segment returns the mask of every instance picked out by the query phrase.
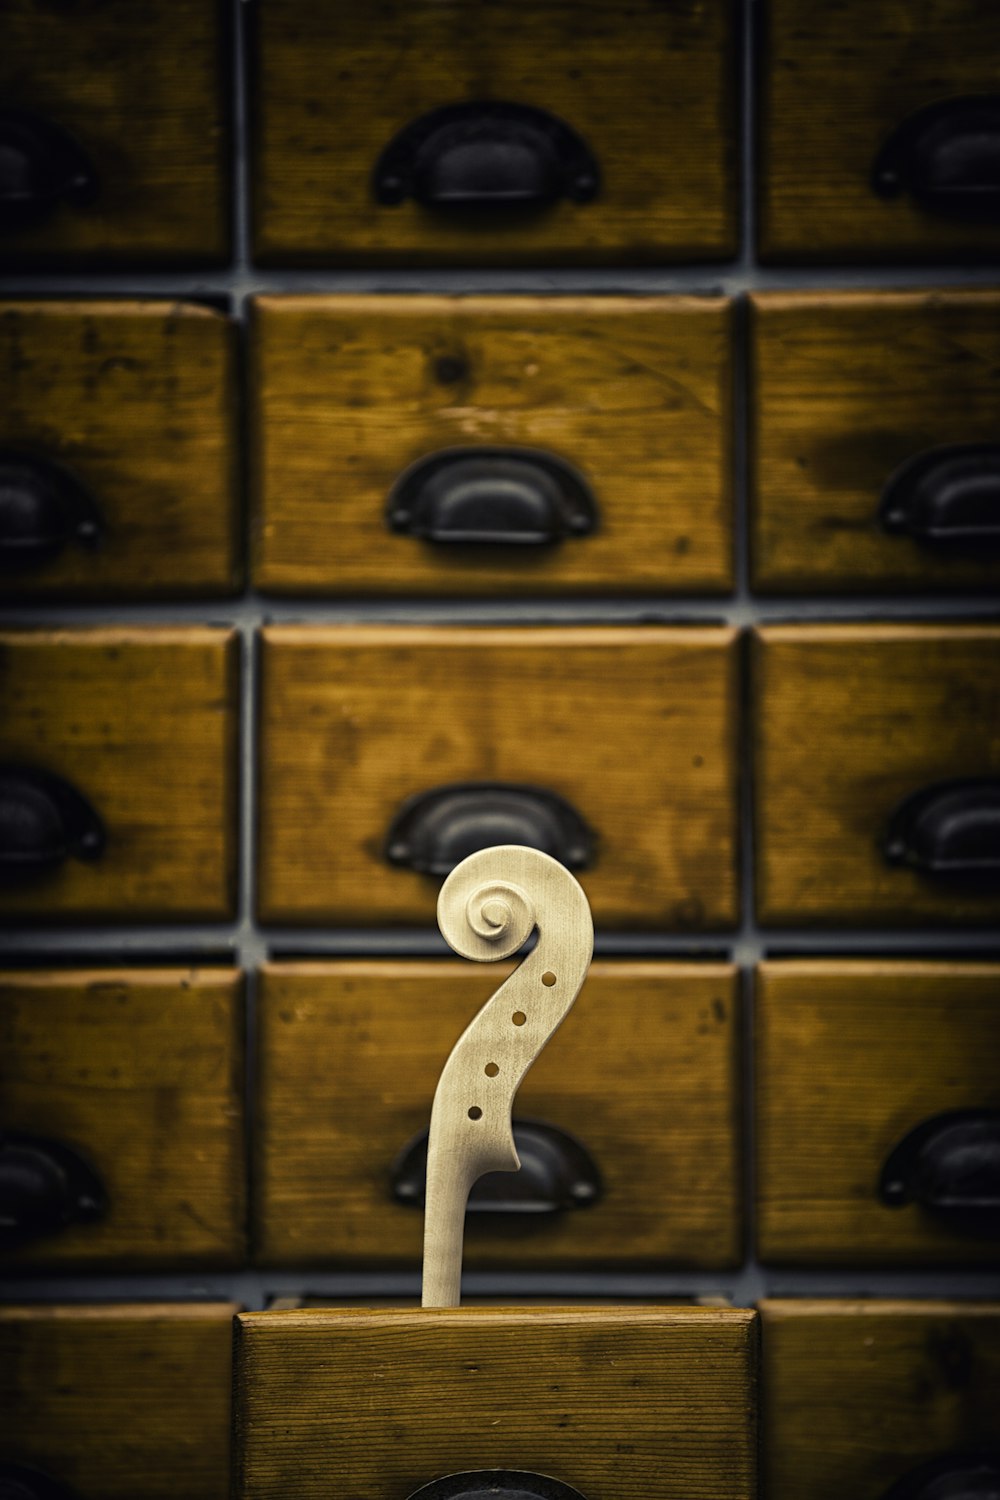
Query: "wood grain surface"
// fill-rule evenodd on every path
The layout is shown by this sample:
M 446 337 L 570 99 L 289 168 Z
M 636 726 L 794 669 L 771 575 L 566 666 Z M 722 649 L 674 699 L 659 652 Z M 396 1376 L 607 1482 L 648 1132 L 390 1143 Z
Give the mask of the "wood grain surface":
M 732 587 L 729 306 L 721 298 L 378 296 L 258 298 L 253 307 L 253 453 L 255 572 L 258 587 L 277 593 L 521 594 L 535 592 L 723 592 Z M 386 523 L 387 497 L 408 466 L 437 451 L 485 445 L 534 448 L 568 462 L 589 485 L 600 517 L 596 532 L 551 546 L 498 548 L 432 544 L 393 532 Z
M 235 818 L 238 638 L 228 630 L 180 626 L 9 630 L 0 634 L 0 692 L 5 706 L 0 728 L 0 763 L 39 767 L 69 780 L 91 802 L 106 828 L 104 855 L 92 863 L 69 858 L 54 871 L 0 888 L 0 917 L 136 920 L 224 919 L 234 912 L 237 845 Z
M 756 989 L 757 1241 L 761 1259 L 780 1262 L 924 1264 L 997 1261 L 996 1241 L 972 1237 L 914 1205 L 886 1208 L 876 1195 L 879 1175 L 890 1152 L 918 1123 L 949 1110 L 1000 1107 L 1000 965 L 973 961 L 861 960 L 776 960 L 758 967 Z
M 762 1355 L 762 1487 L 769 1500 L 841 1500 L 847 1495 L 877 1500 L 897 1481 L 920 1464 L 939 1456 L 986 1448 L 996 1451 L 1000 1437 L 1000 1304 L 939 1301 L 768 1301 L 760 1303 Z
M 1000 390 L 1000 296 L 994 291 L 764 293 L 752 298 L 752 545 L 754 586 L 764 591 L 786 593 L 984 589 L 1000 581 L 1000 561 L 982 549 L 931 548 L 881 529 L 876 517 L 886 483 L 902 463 L 941 445 L 996 442 Z
M 226 100 L 228 28 L 222 0 L 150 0 L 139 6 L 128 0 L 8 0 L 4 7 L 4 50 L 0 68 L 0 89 L 6 106 L 30 112 L 69 132 L 90 160 L 100 185 L 95 199 L 85 205 L 57 204 L 50 215 L 17 229 L 5 229 L 0 244 L 0 260 L 45 265 L 108 263 L 219 263 L 229 249 L 229 112 Z
M 243 1145 L 244 1021 L 242 976 L 233 970 L 95 969 L 58 971 L 0 972 L 0 1127 L 50 1138 L 79 1151 L 103 1181 L 109 1207 L 103 1219 L 38 1239 L 0 1257 L 4 1265 L 102 1266 L 166 1264 L 237 1265 L 245 1253 L 245 1169 Z
M 757 913 L 761 923 L 783 925 L 833 924 L 918 926 L 922 923 L 989 924 L 1000 915 L 1000 897 L 994 884 L 932 880 L 907 866 L 887 864 L 880 847 L 891 813 L 910 793 L 953 778 L 998 776 L 1000 767 L 1000 626 L 992 624 L 902 623 L 770 626 L 755 631 L 755 773 Z
M 376 0 L 362 10 L 298 0 L 270 0 L 254 10 L 253 227 L 256 256 L 267 263 L 448 264 L 635 263 L 726 257 L 736 251 L 734 10 L 729 0 L 666 6 L 656 0 L 634 0 L 626 21 L 611 0 L 549 0 L 511 13 L 484 0 L 461 4 L 436 0 Z M 509 102 L 549 110 L 585 140 L 597 159 L 602 184 L 597 198 L 586 205 L 563 200 L 537 214 L 449 214 L 420 208 L 411 200 L 390 208 L 376 202 L 370 182 L 381 151 L 409 122 L 440 106 L 479 100 Z
M 755 1314 L 744 1310 L 670 1309 L 461 1309 L 448 1310 L 312 1311 L 246 1314 L 236 1321 L 234 1497 L 255 1500 L 286 1495 L 290 1474 L 301 1498 L 397 1500 L 440 1475 L 485 1468 L 513 1468 L 554 1477 L 590 1496 L 614 1496 L 616 1500 L 735 1500 L 755 1494 Z
M 675 1263 L 716 1267 L 737 1265 L 741 1253 L 740 1002 L 738 973 L 730 964 L 596 960 L 573 1010 L 526 1077 L 515 1099 L 514 1116 L 546 1121 L 578 1138 L 591 1154 L 603 1181 L 603 1197 L 589 1208 L 564 1213 L 511 1216 L 472 1214 L 466 1220 L 465 1259 L 469 1265 L 594 1266 L 600 1263 Z M 451 1046 L 498 981 L 493 974 L 453 960 L 347 960 L 266 965 L 260 975 L 254 1207 L 257 1259 L 267 1262 L 418 1263 L 423 1216 L 392 1198 L 392 1165 L 408 1143 L 428 1126 L 435 1084 Z
M 538 785 L 566 798 L 598 835 L 597 859 L 580 877 L 598 924 L 695 930 L 730 926 L 737 918 L 736 837 L 736 632 L 716 627 L 481 627 L 391 626 L 272 626 L 262 632 L 259 916 L 266 922 L 372 925 L 433 922 L 438 880 L 387 864 L 382 852 L 389 826 L 405 798 L 448 783 L 486 780 Z
M 139 301 L 36 301 L 0 302 L 0 449 L 60 464 L 93 498 L 106 524 L 100 544 L 95 550 L 69 544 L 54 560 L 17 574 L 5 569 L 1 594 L 13 597 L 103 598 L 231 594 L 239 583 L 238 472 L 235 425 L 236 382 L 234 328 L 222 314 L 191 303 Z
M 994 258 L 1000 245 L 1000 226 L 936 216 L 918 208 L 907 194 L 885 200 L 869 187 L 873 162 L 884 141 L 907 116 L 930 103 L 962 95 L 995 93 L 1000 55 L 1000 10 L 982 0 L 925 0 L 918 10 L 893 0 L 850 0 L 834 5 L 827 0 L 767 0 L 761 56 L 759 207 L 759 249 L 763 259 L 789 261 L 953 260 L 968 257 Z
M 0 1310 L 0 1460 L 32 1466 L 70 1487 L 79 1500 L 155 1500 L 225 1500 L 229 1492 L 229 1420 L 233 1303 L 206 1303 L 9 1306 Z

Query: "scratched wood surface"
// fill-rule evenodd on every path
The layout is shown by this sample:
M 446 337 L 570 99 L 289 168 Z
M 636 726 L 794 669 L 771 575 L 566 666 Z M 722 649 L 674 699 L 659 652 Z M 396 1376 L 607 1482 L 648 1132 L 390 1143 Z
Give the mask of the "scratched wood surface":
M 760 922 L 779 925 L 832 924 L 918 926 L 923 923 L 988 925 L 1000 915 L 1000 898 L 995 885 L 930 879 L 905 866 L 886 863 L 879 844 L 893 810 L 912 792 L 953 778 L 997 776 L 1000 771 L 1000 627 L 994 624 L 902 623 L 769 626 L 755 631 L 754 726 L 757 910 Z
M 598 924 L 695 930 L 732 925 L 737 918 L 735 752 L 737 692 L 736 632 L 717 627 L 482 627 L 390 626 L 271 626 L 262 631 L 259 916 L 270 923 L 432 924 L 440 881 L 387 863 L 381 851 L 391 822 L 404 798 L 448 783 L 481 780 L 532 784 L 560 794 L 595 829 L 600 844 L 593 867 L 579 875 Z
M 597 960 L 572 1011 L 531 1069 L 516 1096 L 514 1115 L 548 1122 L 581 1140 L 596 1162 L 605 1190 L 600 1201 L 585 1209 L 543 1215 L 468 1215 L 464 1258 L 469 1265 L 592 1266 L 600 1263 L 665 1262 L 717 1267 L 737 1264 L 741 1249 L 740 1182 L 739 977 L 728 964 Z M 261 971 L 258 994 L 259 1059 L 255 1154 L 255 1241 L 257 1258 L 265 1262 L 419 1262 L 423 1216 L 392 1199 L 392 1165 L 405 1146 L 428 1126 L 433 1091 L 450 1048 L 511 964 L 482 967 L 451 960 L 270 963 Z
M 269 297 L 256 300 L 253 315 L 255 574 L 259 587 L 277 593 L 511 594 L 537 592 L 723 592 L 732 587 L 729 306 L 720 298 L 379 296 Z M 500 548 L 434 545 L 389 530 L 386 503 L 397 478 L 414 462 L 440 450 L 483 445 L 536 448 L 570 463 L 589 484 L 600 516 L 596 532 L 552 546 Z
M 962 1301 L 810 1300 L 767 1300 L 760 1304 L 762 1356 L 762 1490 L 772 1500 L 841 1500 L 847 1495 L 876 1499 L 917 1466 L 938 1456 L 984 1449 L 996 1451 L 1000 1437 L 1000 1305 Z
M 0 917 L 133 920 L 221 919 L 233 915 L 236 871 L 236 747 L 238 640 L 232 631 L 202 627 L 135 627 L 9 630 L 0 634 L 0 692 L 5 706 L 0 728 L 0 763 L 40 767 L 71 782 L 91 802 L 106 827 L 105 853 L 93 863 L 70 858 L 49 873 L 0 887 Z
M 431 0 L 376 0 L 364 10 L 300 0 L 269 0 L 254 12 L 253 227 L 256 256 L 268 263 L 452 264 L 633 263 L 726 257 L 737 248 L 734 155 L 735 75 L 733 8 L 729 2 L 664 6 L 659 0 L 634 0 L 626 19 L 611 0 L 547 0 L 511 13 L 484 0 L 462 5 Z M 561 202 L 529 218 L 493 213 L 473 219 L 423 210 L 410 201 L 391 208 L 377 203 L 369 182 L 380 152 L 407 123 L 442 105 L 483 99 L 517 103 L 550 111 L 583 137 L 597 157 L 602 183 L 598 198 L 587 204 Z
M 440 1475 L 485 1468 L 515 1468 L 554 1477 L 590 1496 L 611 1495 L 626 1500 L 742 1500 L 755 1494 L 755 1314 L 745 1310 L 685 1309 L 463 1309 L 446 1310 L 302 1311 L 246 1314 L 237 1320 L 235 1359 L 234 1496 L 254 1500 L 287 1495 L 288 1475 L 294 1475 L 297 1495 L 335 1500 L 397 1500 Z
M 233 970 L 98 969 L 0 973 L 0 1130 L 24 1131 L 76 1148 L 98 1174 L 107 1193 L 108 1210 L 103 1219 L 36 1240 L 0 1257 L 5 1266 L 206 1265 L 238 1265 L 245 1251 L 245 1169 L 243 1143 L 244 1042 L 243 977 Z
M 7 1306 L 0 1311 L 0 1461 L 28 1465 L 69 1487 L 81 1500 L 175 1500 L 225 1500 L 229 1492 L 229 1427 L 233 1303 L 206 1303 Z
M 925 1264 L 997 1261 L 997 1242 L 964 1234 L 912 1204 L 895 1209 L 882 1205 L 876 1191 L 882 1166 L 893 1147 L 921 1122 L 945 1111 L 972 1108 L 1000 1109 L 1000 965 L 966 959 L 946 962 L 907 960 L 781 960 L 759 966 L 756 983 L 757 1246 L 760 1257 L 769 1262 Z
M 764 12 L 759 120 L 759 250 L 770 261 L 892 261 L 994 258 L 1000 245 L 1000 226 L 934 216 L 916 207 L 908 195 L 883 200 L 869 188 L 873 159 L 894 128 L 913 112 L 933 102 L 958 96 L 995 93 L 1000 51 L 1000 9 L 981 0 L 925 0 L 918 10 L 891 0 L 851 0 L 834 5 L 827 0 L 769 0 Z
M 1000 296 L 994 291 L 764 293 L 752 298 L 752 544 L 754 585 L 763 591 L 785 593 L 986 589 L 1000 581 L 1000 560 L 983 550 L 934 549 L 882 530 L 876 516 L 888 478 L 906 461 L 941 445 L 996 442 L 1000 387 Z
M 98 548 L 65 547 L 55 559 L 20 573 L 4 570 L 1 592 L 9 597 L 88 598 L 174 596 L 233 593 L 239 580 L 235 406 L 236 384 L 234 328 L 221 313 L 193 304 L 144 301 L 9 301 L 0 303 L 0 447 L 26 457 L 55 460 L 90 493 L 106 525 Z

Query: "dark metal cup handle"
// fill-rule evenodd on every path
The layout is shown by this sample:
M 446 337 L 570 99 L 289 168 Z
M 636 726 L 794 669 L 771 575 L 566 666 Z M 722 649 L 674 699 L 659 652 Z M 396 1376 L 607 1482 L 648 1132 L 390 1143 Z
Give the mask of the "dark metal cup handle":
M 585 1500 L 580 1492 L 561 1481 L 531 1472 L 491 1469 L 456 1473 L 433 1480 L 410 1495 L 409 1500 L 483 1500 L 487 1496 L 496 1496 L 503 1500 Z
M 597 526 L 597 507 L 588 485 L 567 462 L 535 449 L 482 447 L 443 450 L 418 461 L 403 473 L 388 496 L 386 519 L 392 530 L 426 541 L 445 545 L 539 546 L 589 534 Z
M 575 809 L 558 794 L 536 787 L 508 783 L 474 782 L 449 784 L 420 793 L 403 803 L 393 820 L 387 835 L 385 850 L 387 861 L 425 874 L 445 876 L 468 855 L 485 848 L 506 844 L 525 845 L 547 853 L 570 869 L 584 869 L 593 859 L 594 836 Z
M 517 1118 L 513 1122 L 514 1144 L 522 1165 L 518 1173 L 497 1172 L 484 1175 L 473 1186 L 468 1201 L 468 1212 L 510 1215 L 548 1215 L 567 1210 L 590 1207 L 600 1199 L 603 1189 L 599 1172 L 587 1148 L 573 1136 L 545 1122 Z M 392 1170 L 392 1189 L 394 1198 L 403 1206 L 420 1208 L 424 1206 L 428 1132 L 423 1131 L 403 1149 Z
M 938 101 L 910 115 L 891 134 L 877 153 L 872 170 L 872 187 L 877 194 L 888 199 L 905 193 L 926 212 L 955 220 L 988 223 L 1000 223 L 1000 95 L 973 95 Z
M 883 1204 L 894 1209 L 914 1203 L 946 1223 L 949 1228 L 988 1240 L 1000 1233 L 1000 1109 L 970 1109 L 942 1113 L 920 1122 L 891 1149 L 879 1175 L 878 1194 Z

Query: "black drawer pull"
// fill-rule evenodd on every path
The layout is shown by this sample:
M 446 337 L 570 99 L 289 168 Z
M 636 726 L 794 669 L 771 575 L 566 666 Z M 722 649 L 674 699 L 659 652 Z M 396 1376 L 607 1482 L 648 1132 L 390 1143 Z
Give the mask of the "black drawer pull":
M 411 197 L 425 207 L 449 211 L 542 209 L 565 197 L 580 203 L 592 200 L 600 189 L 597 163 L 581 138 L 560 119 L 539 108 L 500 102 L 474 102 L 445 106 L 420 117 L 399 131 L 380 156 L 373 177 L 374 197 L 384 205 L 396 205 Z
M 883 493 L 878 515 L 879 523 L 890 534 L 908 536 L 919 544 L 944 552 L 1000 548 L 1000 444 L 947 445 L 921 453 L 901 466 L 890 478 Z
M 108 1208 L 106 1194 L 98 1176 L 76 1151 L 62 1143 L 18 1132 L 4 1131 L 0 1136 L 0 1248 L 9 1249 L 35 1239 L 56 1234 L 75 1223 L 92 1222 L 102 1217 Z
M 447 784 L 407 799 L 397 813 L 388 832 L 385 851 L 388 862 L 425 874 L 445 876 L 468 855 L 485 848 L 505 844 L 524 845 L 544 851 L 570 869 L 587 868 L 593 857 L 594 836 L 573 807 L 557 794 L 535 787 L 508 783 L 470 782 Z
M 50 122 L 20 110 L 2 109 L 0 113 L 0 229 L 13 230 L 43 218 L 62 200 L 75 204 L 86 203 L 96 194 L 97 182 L 92 166 L 79 146 L 61 129 Z
M 98 815 L 80 792 L 61 777 L 34 767 L 4 766 L 0 768 L 0 880 L 10 881 L 50 872 L 70 857 L 91 861 L 98 859 L 103 852 L 105 841 L 104 829 Z
M 484 1496 L 492 1495 L 504 1500 L 585 1500 L 580 1492 L 560 1481 L 530 1472 L 491 1469 L 457 1473 L 434 1480 L 411 1493 L 408 1500 L 483 1500 Z
M 554 543 L 568 536 L 583 536 L 594 530 L 598 519 L 595 502 L 586 483 L 567 463 L 548 454 L 530 449 L 482 447 L 445 450 L 418 461 L 402 474 L 389 495 L 386 520 L 393 530 L 437 544 L 538 546 Z
M 100 541 L 103 529 L 101 516 L 91 497 L 70 474 L 48 460 L 3 450 L 0 454 L 0 568 L 7 572 L 23 572 L 50 563 L 71 541 L 92 550 Z
M 890 817 L 882 846 L 888 863 L 904 865 L 933 878 L 996 880 L 1000 875 L 1000 779 L 972 778 L 938 783 L 920 790 L 901 803 Z
M 902 1477 L 885 1494 L 882 1500 L 1000 1500 L 1000 1455 L 949 1455 L 923 1464 Z
M 969 1109 L 942 1113 L 921 1122 L 891 1149 L 880 1174 L 877 1193 L 887 1207 L 901 1207 L 915 1202 L 930 1214 L 946 1219 L 949 1226 L 988 1239 L 1000 1233 L 1000 1109 Z
M 569 1134 L 544 1122 L 516 1118 L 513 1123 L 514 1143 L 522 1165 L 519 1173 L 495 1172 L 482 1176 L 472 1188 L 468 1201 L 468 1212 L 514 1215 L 539 1215 L 589 1207 L 600 1199 L 603 1189 L 599 1171 L 585 1146 Z M 424 1207 L 428 1133 L 426 1129 L 406 1146 L 392 1168 L 392 1191 L 396 1200 L 407 1207 Z
M 917 205 L 928 212 L 956 220 L 1000 223 L 1000 95 L 977 95 L 938 101 L 908 116 L 883 143 L 873 164 L 872 185 L 878 195 L 889 198 L 908 193 Z

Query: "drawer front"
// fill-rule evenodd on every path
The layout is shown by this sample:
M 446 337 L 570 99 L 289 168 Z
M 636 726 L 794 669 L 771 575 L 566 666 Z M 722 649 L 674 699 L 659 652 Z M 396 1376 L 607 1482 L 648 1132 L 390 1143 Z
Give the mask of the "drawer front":
M 976 213 L 976 189 L 995 192 L 997 68 L 1000 63 L 1000 12 L 979 0 L 926 0 L 917 23 L 893 0 L 855 0 L 834 7 L 821 0 L 768 0 L 765 23 L 760 124 L 760 250 L 765 259 L 791 261 L 921 260 L 995 256 L 1000 243 L 1000 229 L 989 209 Z
M 732 8 L 728 0 L 701 6 L 666 7 L 656 0 L 636 0 L 623 28 L 621 10 L 607 0 L 547 0 L 518 13 L 515 27 L 508 12 L 479 0 L 470 5 L 380 0 L 363 12 L 301 0 L 272 0 L 256 9 L 253 227 L 256 253 L 265 262 L 512 264 L 634 262 L 726 257 L 736 249 Z
M 0 261 L 50 264 L 221 262 L 229 247 L 229 190 L 225 7 L 216 0 L 153 0 L 139 7 L 126 0 L 104 0 L 99 6 L 75 0 L 55 5 L 46 0 L 11 0 L 5 7 L 5 47 L 0 69 L 0 90 L 4 103 L 0 134 L 9 153 L 11 181 L 29 184 L 28 200 L 4 205 L 0 231 Z
M 280 593 L 495 594 L 598 591 L 721 592 L 732 587 L 729 404 L 729 309 L 720 298 L 452 298 L 380 296 L 263 298 L 255 304 L 256 581 L 262 589 Z M 488 540 L 465 545 L 478 529 Z
M 208 309 L 184 303 L 30 302 L 0 303 L 0 545 L 4 593 L 13 597 L 88 598 L 175 596 L 233 592 L 238 582 L 234 330 L 226 318 Z
M 441 1476 L 485 1469 L 517 1470 L 550 1477 L 587 1497 L 626 1494 L 657 1500 L 742 1500 L 755 1494 L 755 1316 L 746 1310 L 657 1309 L 460 1309 L 449 1311 L 418 1310 L 269 1312 L 243 1315 L 236 1323 L 234 1460 L 237 1474 L 233 1494 L 246 1500 L 285 1496 L 290 1473 L 303 1500 L 333 1493 L 400 1500 Z
M 367 926 L 434 922 L 439 875 L 472 848 L 502 842 L 536 842 L 583 868 L 581 878 L 598 922 L 629 927 L 714 928 L 737 920 L 735 769 L 736 633 L 723 628 L 604 628 L 288 627 L 263 630 L 259 906 L 263 921 Z M 510 810 L 524 787 L 531 811 Z
M 0 915 L 64 919 L 224 919 L 234 912 L 237 833 L 235 819 L 238 640 L 233 632 L 198 627 L 7 631 L 0 635 L 0 689 L 6 709 L 0 729 L 0 860 L 6 877 L 0 885 Z
M 774 626 L 757 632 L 755 725 L 758 917 L 765 924 L 851 923 L 855 925 L 988 924 L 1000 915 L 996 823 L 1000 775 L 1000 627 L 993 625 L 846 625 Z
M 985 589 L 1000 582 L 1000 444 L 997 427 L 1000 297 L 995 292 L 764 294 L 753 299 L 753 578 L 757 588 L 780 593 L 894 590 Z
M 190 1500 L 224 1500 L 229 1492 L 229 1417 L 233 1303 L 79 1305 L 16 1306 L 0 1309 L 0 1406 L 6 1417 L 0 1437 L 0 1467 L 22 1465 L 69 1489 L 82 1500 L 171 1500 L 181 1493 Z
M 465 1252 L 466 1264 L 594 1265 L 610 1262 L 667 1261 L 708 1266 L 733 1266 L 740 1256 L 738 1038 L 740 1033 L 738 975 L 729 965 L 599 961 L 592 965 L 579 1001 L 518 1091 L 514 1120 L 537 1122 L 560 1152 L 558 1165 L 505 1178 L 509 1210 L 469 1214 Z M 420 1262 L 422 1239 L 422 1163 L 405 1153 L 428 1130 L 430 1102 L 446 1057 L 473 1015 L 512 966 L 485 975 L 455 961 L 387 961 L 270 965 L 260 980 L 256 1174 L 257 1252 L 264 1261 Z M 530 1211 L 535 1192 L 567 1211 Z M 584 1147 L 583 1163 L 562 1147 L 564 1134 Z M 539 1147 L 521 1152 L 538 1162 Z
M 761 1303 L 762 1367 L 762 1475 L 768 1500 L 840 1500 L 846 1495 L 882 1500 L 898 1482 L 913 1485 L 897 1496 L 987 1494 L 996 1483 L 997 1468 L 992 1468 L 993 1485 L 980 1488 L 966 1476 L 966 1483 L 931 1488 L 931 1465 L 979 1452 L 996 1451 L 1000 1440 L 1000 1305 L 968 1303 L 885 1301 L 773 1301 Z
M 975 1209 L 977 1172 L 981 1190 L 991 1175 L 994 1205 L 1000 1152 L 1000 965 L 973 962 L 796 960 L 767 962 L 758 969 L 756 1002 L 758 1249 L 763 1260 L 783 1262 L 996 1262 L 996 1210 Z
M 0 974 L 0 1046 L 5 1062 L 0 1084 L 0 1129 L 7 1146 L 0 1154 L 0 1204 L 18 1166 L 31 1163 L 32 1198 L 13 1212 L 17 1228 L 0 1240 L 4 1265 L 239 1264 L 245 1247 L 243 1131 L 243 982 L 233 970 L 101 970 Z M 58 1157 L 63 1148 L 73 1154 L 65 1167 Z

